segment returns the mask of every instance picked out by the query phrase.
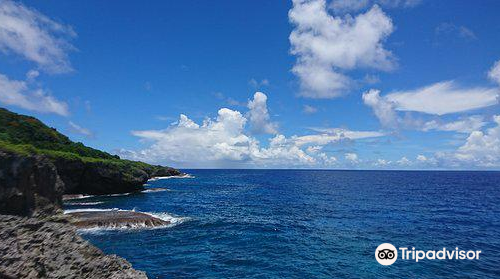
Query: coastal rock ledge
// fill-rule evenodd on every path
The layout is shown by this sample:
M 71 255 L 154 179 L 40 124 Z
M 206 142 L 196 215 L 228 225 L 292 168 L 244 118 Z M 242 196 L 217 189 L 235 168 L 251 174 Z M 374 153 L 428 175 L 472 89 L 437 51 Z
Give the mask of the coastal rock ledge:
M 41 220 L 37 218 L 31 218 L 16 216 L 0 215 L 0 278 L 106 278 L 111 279 L 126 278 L 147 278 L 144 272 L 133 269 L 130 263 L 115 255 L 106 255 L 99 249 L 91 245 L 76 234 L 75 228 L 64 220 L 53 217 L 49 220 Z

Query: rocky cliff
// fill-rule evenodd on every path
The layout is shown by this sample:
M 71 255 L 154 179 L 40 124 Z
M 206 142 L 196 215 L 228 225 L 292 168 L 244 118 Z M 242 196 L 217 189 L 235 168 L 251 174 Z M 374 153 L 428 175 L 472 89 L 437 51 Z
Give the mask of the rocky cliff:
M 144 273 L 133 269 L 127 261 L 114 255 L 104 255 L 101 251 L 78 236 L 73 225 L 74 219 L 61 214 L 62 198 L 63 193 L 74 194 L 109 194 L 131 192 L 142 190 L 145 182 L 151 177 L 177 175 L 182 173 L 172 168 L 121 159 L 117 156 L 88 147 L 80 143 L 76 143 L 33 117 L 19 115 L 0 108 L 0 278 L 147 278 Z M 167 224 L 150 216 L 132 216 L 121 214 L 112 222 L 117 222 L 127 217 L 146 224 Z M 82 226 L 93 221 L 87 220 L 79 220 Z
M 30 216 L 48 215 L 56 213 L 61 207 L 61 197 L 64 190 L 64 184 L 58 175 L 55 167 L 48 159 L 41 156 L 23 156 L 13 153 L 5 152 L 0 150 L 0 214 L 8 214 Z
M 142 278 L 147 278 L 145 273 L 133 269 L 127 261 L 115 255 L 105 255 L 98 249 L 81 238 L 65 216 L 58 214 L 61 210 L 61 197 L 64 190 L 64 183 L 58 174 L 56 166 L 47 158 L 43 156 L 26 156 L 10 152 L 0 151 L 0 278 Z

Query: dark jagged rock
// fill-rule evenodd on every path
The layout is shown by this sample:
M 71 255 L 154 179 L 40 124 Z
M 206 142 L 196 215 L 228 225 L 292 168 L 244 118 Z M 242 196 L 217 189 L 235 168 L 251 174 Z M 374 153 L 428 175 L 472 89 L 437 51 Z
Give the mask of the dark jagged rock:
M 125 172 L 119 168 L 112 164 L 106 164 L 102 162 L 83 162 L 79 160 L 71 160 L 59 158 L 54 162 L 61 177 L 65 185 L 65 193 L 70 194 L 91 194 L 93 195 L 126 193 L 144 190 L 143 184 L 147 182 L 149 176 L 144 170 L 136 169 L 132 169 Z
M 52 214 L 61 208 L 61 196 L 64 190 L 64 185 L 57 173 L 55 166 L 48 160 L 41 156 L 24 156 L 12 153 L 4 152 L 0 150 L 0 214 L 12 214 L 26 216 L 45 215 Z
M 178 170 L 170 167 L 155 166 L 158 167 L 151 173 L 149 178 L 160 177 L 175 176 L 180 175 L 183 173 Z
M 79 228 L 92 228 L 96 227 L 113 228 L 151 228 L 169 225 L 171 223 L 144 213 L 131 211 L 122 211 L 114 210 L 112 211 L 92 211 L 76 212 L 65 214 L 72 218 L 72 223 Z
M 37 218 L 29 218 L 14 216 L 0 215 L 0 278 L 93 278 L 97 279 L 126 278 L 147 278 L 144 272 L 134 270 L 130 264 L 122 258 L 115 255 L 106 255 L 100 250 L 93 246 L 76 234 L 74 227 L 60 220 L 41 220 Z

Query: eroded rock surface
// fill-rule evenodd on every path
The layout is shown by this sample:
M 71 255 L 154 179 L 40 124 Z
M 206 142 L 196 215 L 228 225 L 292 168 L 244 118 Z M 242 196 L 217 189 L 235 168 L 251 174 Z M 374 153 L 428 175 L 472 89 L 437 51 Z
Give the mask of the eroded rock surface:
M 54 217 L 48 220 L 16 216 L 0 215 L 0 278 L 94 278 L 98 279 L 139 278 L 147 278 L 144 272 L 134 270 L 126 260 L 115 255 L 106 255 L 100 250 L 93 246 L 76 234 L 75 228 L 61 219 Z
M 151 215 L 139 212 L 120 210 L 114 210 L 110 211 L 90 211 L 76 212 L 65 214 L 70 217 L 74 225 L 79 228 L 93 228 L 97 227 L 106 228 L 151 228 L 165 226 L 170 224 L 170 222 L 162 220 Z

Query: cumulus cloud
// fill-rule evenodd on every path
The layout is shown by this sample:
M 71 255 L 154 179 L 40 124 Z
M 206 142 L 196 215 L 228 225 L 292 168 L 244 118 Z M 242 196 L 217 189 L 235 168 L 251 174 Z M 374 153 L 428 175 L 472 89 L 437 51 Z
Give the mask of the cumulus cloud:
M 325 0 L 294 0 L 292 8 L 289 12 L 289 18 L 294 28 L 289 38 L 291 45 L 291 53 L 298 58 L 292 70 L 292 72 L 300 78 L 301 96 L 315 98 L 335 98 L 346 92 L 353 83 L 351 79 L 342 72 L 360 68 L 369 68 L 381 70 L 390 70 L 394 68 L 396 63 L 392 53 L 384 48 L 383 42 L 392 32 L 394 28 L 391 19 L 376 5 L 366 12 L 353 17 L 349 16 L 333 16 L 328 13 Z
M 258 134 L 277 134 L 277 124 L 270 122 L 270 118 L 267 106 L 267 97 L 264 93 L 260 92 L 256 92 L 253 97 L 253 99 L 248 102 L 249 113 L 249 118 L 253 133 Z
M 160 130 L 153 130 L 133 131 L 132 134 L 140 138 L 143 143 L 150 146 L 138 151 L 123 150 L 117 151 L 120 155 L 127 158 L 157 163 L 167 163 L 179 166 L 192 167 L 286 167 L 292 166 L 309 167 L 332 167 L 338 164 L 336 157 L 323 150 L 327 145 L 342 141 L 384 136 L 381 132 L 363 131 L 352 131 L 345 129 L 316 129 L 319 134 L 297 136 L 293 135 L 289 137 L 281 134 L 276 134 L 263 144 L 256 138 L 246 132 L 246 127 L 250 122 L 251 114 L 246 114 L 248 119 L 239 111 L 223 108 L 218 111 L 217 117 L 205 119 L 201 125 L 181 113 L 179 120 L 166 129 Z M 258 94 L 255 100 L 260 98 Z
M 243 128 L 247 121 L 240 112 L 224 108 L 218 111 L 218 115 L 215 120 L 207 119 L 201 126 L 182 114 L 177 124 L 164 130 L 133 131 L 132 134 L 143 139 L 154 142 L 149 148 L 139 152 L 136 156 L 149 161 L 161 161 L 163 160 L 182 163 L 193 161 L 247 160 L 251 146 L 254 144 L 253 139 L 243 134 Z
M 265 148 L 261 147 L 258 140 L 245 134 L 244 130 L 247 119 L 238 111 L 223 108 L 218 111 L 218 116 L 214 119 L 206 119 L 200 126 L 185 115 L 181 115 L 179 121 L 174 125 L 164 130 L 132 131 L 133 135 L 137 136 L 147 141 L 151 141 L 152 145 L 148 148 L 137 152 L 121 150 L 120 154 L 125 157 L 153 162 L 170 162 L 180 165 L 211 167 L 218 166 L 230 167 L 235 166 L 279 166 L 284 165 L 289 166 L 298 165 L 305 166 L 314 164 L 318 161 L 309 155 L 291 140 L 280 134 L 276 135 L 269 140 L 269 146 Z
M 68 58 L 67 52 L 75 48 L 69 43 L 69 39 L 77 35 L 70 26 L 64 25 L 53 20 L 33 9 L 27 7 L 19 3 L 8 0 L 4 0 L 0 2 L 0 51 L 7 53 L 13 53 L 21 56 L 28 60 L 37 64 L 42 70 L 52 73 L 59 73 L 71 71 L 72 68 Z
M 70 131 L 73 133 L 82 135 L 88 138 L 93 138 L 94 136 L 93 132 L 90 130 L 86 128 L 80 126 L 71 121 L 69 121 L 68 124 L 70 128 Z
M 493 66 L 488 73 L 488 77 L 493 81 L 499 84 L 500 86 L 500 60 L 493 65 Z
M 346 160 L 351 164 L 355 164 L 359 163 L 359 159 L 357 154 L 355 153 L 345 153 L 344 156 L 345 160 Z
M 397 163 L 399 166 L 406 167 L 410 166 L 413 163 L 405 156 L 403 156 L 399 161 L 398 159 Z
M 500 115 L 493 116 L 495 126 L 486 130 L 485 132 L 481 131 L 473 131 L 467 139 L 464 145 L 460 146 L 456 152 L 452 156 L 461 163 L 474 166 L 493 167 L 500 167 Z
M 384 167 L 389 166 L 392 162 L 388 160 L 384 159 L 380 159 L 380 157 L 374 164 L 375 166 L 380 167 Z
M 65 116 L 69 115 L 68 107 L 66 103 L 59 100 L 49 94 L 40 88 L 31 88 L 27 82 L 23 81 L 11 80 L 4 75 L 0 74 L 0 102 L 6 105 L 18 106 L 24 109 L 46 113 L 53 113 Z
M 486 107 L 498 104 L 498 98 L 500 92 L 498 88 L 474 87 L 468 88 L 460 87 L 453 81 L 440 82 L 424 87 L 413 90 L 404 91 L 400 91 L 389 94 L 384 97 L 387 101 L 393 104 L 395 110 L 404 111 L 411 111 L 437 115 L 442 115 L 452 113 L 463 112 Z

